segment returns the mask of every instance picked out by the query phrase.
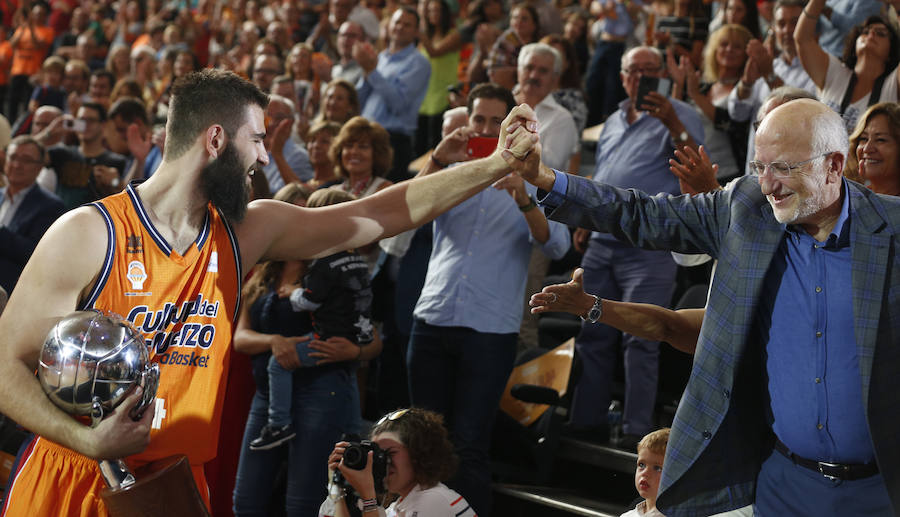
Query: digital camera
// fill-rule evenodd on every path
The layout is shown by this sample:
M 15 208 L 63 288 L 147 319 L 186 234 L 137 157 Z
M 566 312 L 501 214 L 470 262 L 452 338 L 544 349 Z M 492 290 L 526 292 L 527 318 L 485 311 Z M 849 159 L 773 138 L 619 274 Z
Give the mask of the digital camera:
M 373 451 L 373 458 L 372 471 L 376 492 L 381 493 L 385 492 L 384 481 L 390 460 L 387 452 L 379 447 L 378 444 L 368 440 L 363 440 L 359 441 L 350 441 L 349 445 L 345 448 L 343 455 L 343 464 L 348 467 L 357 470 L 364 470 L 367 462 L 367 458 L 369 451 Z M 341 476 L 339 471 L 335 471 L 338 484 L 348 491 L 353 490 L 349 483 Z

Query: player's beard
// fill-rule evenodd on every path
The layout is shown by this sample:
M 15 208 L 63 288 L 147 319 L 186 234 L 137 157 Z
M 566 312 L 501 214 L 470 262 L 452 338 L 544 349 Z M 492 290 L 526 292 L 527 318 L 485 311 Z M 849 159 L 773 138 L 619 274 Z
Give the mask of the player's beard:
M 222 213 L 228 221 L 238 222 L 242 221 L 246 213 L 250 195 L 247 172 L 249 168 L 245 169 L 241 163 L 240 157 L 235 147 L 229 142 L 217 158 L 204 166 L 201 175 L 201 184 L 208 198 Z

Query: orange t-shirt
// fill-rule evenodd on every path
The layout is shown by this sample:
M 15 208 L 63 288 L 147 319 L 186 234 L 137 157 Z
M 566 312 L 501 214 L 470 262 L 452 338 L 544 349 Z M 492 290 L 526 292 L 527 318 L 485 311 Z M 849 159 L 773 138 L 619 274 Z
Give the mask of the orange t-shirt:
M 54 32 L 51 27 L 43 26 L 35 26 L 33 32 L 28 30 L 27 26 L 20 26 L 15 32 L 14 36 L 21 33 L 21 36 L 13 49 L 13 57 L 11 75 L 32 75 L 40 71 L 44 59 L 54 39 Z

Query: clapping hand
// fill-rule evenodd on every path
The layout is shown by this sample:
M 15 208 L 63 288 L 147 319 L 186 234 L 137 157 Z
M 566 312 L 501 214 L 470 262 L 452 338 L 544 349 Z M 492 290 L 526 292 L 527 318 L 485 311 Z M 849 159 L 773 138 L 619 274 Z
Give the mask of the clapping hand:
M 716 175 L 719 169 L 718 165 L 712 163 L 703 146 L 699 147 L 699 152 L 685 145 L 685 147 L 674 152 L 677 159 L 669 159 L 670 170 L 679 180 L 681 191 L 686 194 L 696 194 L 713 191 L 721 188 L 716 179 Z

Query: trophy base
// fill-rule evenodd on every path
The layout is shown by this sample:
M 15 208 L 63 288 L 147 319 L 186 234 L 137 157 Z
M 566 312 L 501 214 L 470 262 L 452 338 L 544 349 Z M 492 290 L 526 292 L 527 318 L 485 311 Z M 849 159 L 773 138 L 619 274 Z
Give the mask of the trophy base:
M 111 517 L 157 517 L 161 515 L 168 517 L 209 517 L 209 512 L 196 486 L 187 457 L 183 455 L 176 455 L 153 462 L 135 470 L 137 481 L 128 487 L 106 488 L 100 493 Z

